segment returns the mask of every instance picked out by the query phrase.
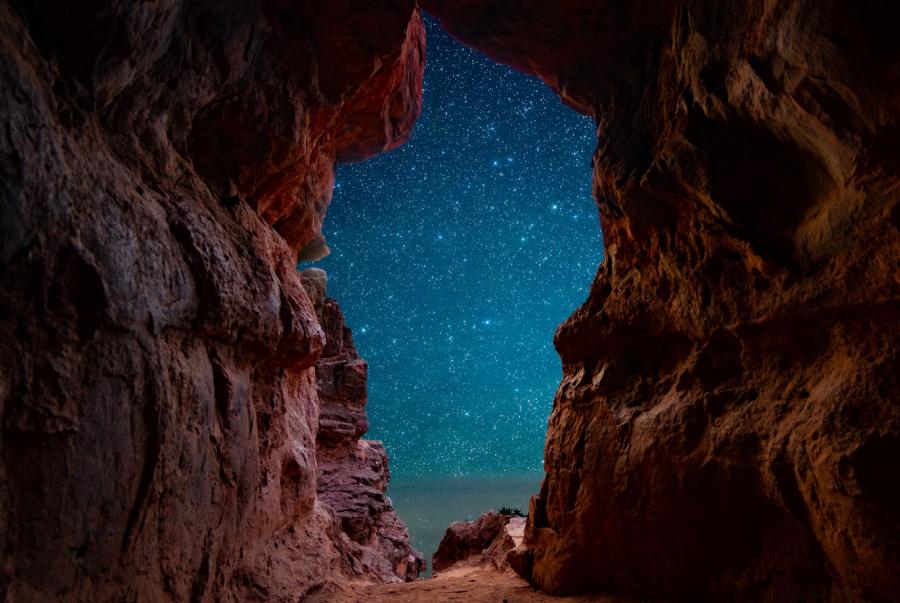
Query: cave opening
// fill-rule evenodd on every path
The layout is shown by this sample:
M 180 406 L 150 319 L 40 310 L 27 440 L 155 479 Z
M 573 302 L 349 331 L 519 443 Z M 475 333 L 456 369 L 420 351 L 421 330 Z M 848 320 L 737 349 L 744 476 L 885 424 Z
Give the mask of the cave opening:
M 0 1 L 0 477 L 0 599 L 12 601 L 530 601 L 574 594 L 580 600 L 893 601 L 900 586 L 900 524 L 895 461 L 900 452 L 900 232 L 900 130 L 900 46 L 875 2 L 637 2 L 501 0 L 81 2 Z M 452 525 L 437 580 L 414 583 L 425 562 L 388 497 L 388 455 L 378 437 L 390 447 L 395 479 L 390 491 L 421 549 L 428 520 L 442 529 L 448 521 L 493 506 L 520 506 L 509 485 L 514 476 L 539 475 L 545 418 L 560 371 L 549 342 L 555 326 L 581 302 L 602 248 L 588 189 L 591 120 L 565 112 L 541 84 L 529 94 L 508 86 L 522 76 L 449 44 L 462 59 L 441 61 L 444 36 L 433 24 L 424 116 L 410 144 L 371 162 L 339 168 L 337 196 L 326 229 L 335 253 L 326 261 L 334 299 L 326 299 L 324 271 L 297 268 L 298 259 L 317 256 L 337 158 L 361 159 L 407 141 L 421 105 L 425 46 L 419 4 L 462 40 L 551 83 L 564 99 L 597 115 L 601 127 L 593 174 L 609 252 L 583 306 L 555 333 L 565 367 L 546 435 L 546 476 L 525 520 L 503 512 Z M 366 413 L 368 368 L 372 364 L 371 431 Z M 429 494 L 411 503 L 415 486 Z
M 426 15 L 428 58 L 425 69 L 423 110 L 410 139 L 397 150 L 337 168 L 333 197 L 323 229 L 332 253 L 323 260 L 300 265 L 323 268 L 328 276 L 328 294 L 340 303 L 360 355 L 368 361 L 368 437 L 385 442 L 392 476 L 389 493 L 416 546 L 430 559 L 448 523 L 504 506 L 525 508 L 543 476 L 543 449 L 548 417 L 562 370 L 552 342 L 554 331 L 584 300 L 603 253 L 599 219 L 591 195 L 591 156 L 597 140 L 593 120 L 565 106 L 545 84 L 462 45 Z

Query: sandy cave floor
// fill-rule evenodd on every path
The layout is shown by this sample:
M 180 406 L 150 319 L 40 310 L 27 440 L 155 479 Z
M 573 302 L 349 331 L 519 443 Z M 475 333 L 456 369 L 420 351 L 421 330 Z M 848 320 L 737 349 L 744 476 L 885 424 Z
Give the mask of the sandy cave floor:
M 608 595 L 586 595 L 563 597 L 553 597 L 536 590 L 511 570 L 501 572 L 486 567 L 465 567 L 449 570 L 436 577 L 403 584 L 359 584 L 337 593 L 333 592 L 318 600 L 339 601 L 345 603 L 423 603 L 464 602 L 483 603 L 554 602 L 589 603 L 631 603 L 630 599 Z

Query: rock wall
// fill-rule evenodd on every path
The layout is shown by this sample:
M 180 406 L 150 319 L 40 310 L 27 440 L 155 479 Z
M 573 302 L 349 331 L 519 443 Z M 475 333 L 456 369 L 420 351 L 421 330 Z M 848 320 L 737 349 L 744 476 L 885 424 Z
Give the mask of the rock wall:
M 893 600 L 900 587 L 900 357 L 900 207 L 900 46 L 882 2 L 839 0 L 636 1 L 422 0 L 454 35 L 500 60 L 542 77 L 566 102 L 598 119 L 598 146 L 594 158 L 594 186 L 607 250 L 586 302 L 560 327 L 554 340 L 565 369 L 549 423 L 543 487 L 530 508 L 526 573 L 541 589 L 558 593 L 605 588 L 641 597 L 734 600 Z
M 426 569 L 422 554 L 410 546 L 408 531 L 385 494 L 390 478 L 387 454 L 381 441 L 359 439 L 368 429 L 368 419 L 365 410 L 367 399 L 367 363 L 358 354 L 337 302 L 326 296 L 326 277 L 323 271 L 313 268 L 301 273 L 302 281 L 311 298 L 326 336 L 326 344 L 316 368 L 319 414 L 316 455 L 318 470 L 317 488 L 318 500 L 335 511 L 343 533 L 348 537 L 353 574 L 359 576 L 373 576 L 377 581 L 414 580 Z
M 329 580 L 352 572 L 334 514 L 316 499 L 317 360 L 327 341 L 295 267 L 296 260 L 322 253 L 321 220 L 331 194 L 333 164 L 392 148 L 406 139 L 420 108 L 425 35 L 413 0 L 301 2 L 274 0 L 162 0 L 138 3 L 95 0 L 85 3 L 1 0 L 0 10 L 0 424 L 0 599 L 12 601 L 64 600 L 293 601 L 326 589 Z

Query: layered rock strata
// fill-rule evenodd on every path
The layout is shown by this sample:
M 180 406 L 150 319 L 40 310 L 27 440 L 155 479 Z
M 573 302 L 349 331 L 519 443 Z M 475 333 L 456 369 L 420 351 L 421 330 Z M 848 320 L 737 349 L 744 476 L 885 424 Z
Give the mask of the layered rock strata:
M 316 497 L 317 378 L 314 366 L 327 342 L 295 266 L 297 259 L 321 254 L 320 230 L 337 160 L 354 160 L 396 146 L 407 137 L 420 108 L 425 35 L 414 2 L 175 1 L 66 3 L 0 0 L 0 456 L 0 600 L 157 601 L 293 601 L 327 591 L 330 580 L 354 575 L 335 514 Z
M 374 576 L 378 581 L 413 580 L 426 569 L 423 555 L 410 546 L 408 531 L 385 494 L 390 477 L 387 454 L 381 442 L 359 439 L 369 429 L 365 408 L 367 397 L 367 363 L 358 354 L 337 302 L 325 296 L 325 273 L 317 269 L 307 269 L 300 276 L 311 298 L 326 336 L 325 348 L 315 367 L 319 402 L 319 419 L 316 446 L 318 500 L 335 511 L 342 530 L 351 542 L 352 570 L 357 576 Z
M 422 0 L 453 34 L 495 58 L 542 77 L 566 102 L 598 120 L 598 146 L 594 158 L 594 185 L 607 251 L 585 302 L 558 330 L 555 340 L 565 371 L 550 419 L 545 458 L 546 479 L 528 517 L 526 574 L 537 586 L 554 593 L 609 589 L 640 597 L 700 600 L 893 600 L 900 587 L 900 304 L 900 41 L 885 18 L 885 3 L 842 0 L 734 1 Z

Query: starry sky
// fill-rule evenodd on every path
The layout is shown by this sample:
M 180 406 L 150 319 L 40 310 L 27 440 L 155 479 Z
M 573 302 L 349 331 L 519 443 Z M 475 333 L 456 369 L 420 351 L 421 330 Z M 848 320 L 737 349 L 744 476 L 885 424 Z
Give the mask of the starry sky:
M 591 157 L 596 140 L 593 120 L 562 105 L 557 96 L 538 80 L 491 61 L 449 37 L 432 18 L 426 17 L 428 54 L 425 75 L 423 113 L 410 140 L 399 149 L 361 163 L 338 167 L 334 195 L 323 229 L 333 254 L 315 264 L 328 272 L 328 294 L 339 301 L 359 351 L 369 364 L 369 438 L 384 440 L 394 476 L 514 474 L 541 470 L 547 419 L 561 375 L 560 361 L 551 343 L 556 328 L 585 300 L 590 283 L 603 255 L 597 210 L 591 198 Z

